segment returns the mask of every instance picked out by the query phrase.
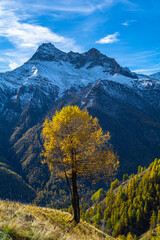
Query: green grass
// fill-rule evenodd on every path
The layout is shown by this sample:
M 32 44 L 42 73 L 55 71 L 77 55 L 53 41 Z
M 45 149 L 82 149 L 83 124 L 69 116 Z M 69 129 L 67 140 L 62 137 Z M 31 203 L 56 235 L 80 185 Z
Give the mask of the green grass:
M 55 210 L 47 208 L 42 208 L 30 205 L 26 205 L 14 202 L 8 201 L 0 201 L 0 239 L 7 240 L 102 240 L 109 240 L 114 239 L 87 223 L 82 221 L 77 225 L 72 221 L 72 217 L 69 213 L 60 211 L 61 210 Z

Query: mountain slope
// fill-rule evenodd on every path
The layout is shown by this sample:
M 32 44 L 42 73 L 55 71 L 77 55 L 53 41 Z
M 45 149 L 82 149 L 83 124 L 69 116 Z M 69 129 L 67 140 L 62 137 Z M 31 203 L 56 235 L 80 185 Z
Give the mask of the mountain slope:
M 21 176 L 20 176 L 15 172 L 10 169 L 9 166 L 0 163 L 0 184 L 1 188 L 0 193 L 0 199 L 8 199 L 15 200 L 23 202 L 32 202 L 36 195 L 36 191 L 27 184 L 25 182 Z
M 152 74 L 151 73 L 150 77 L 155 79 L 160 80 L 160 72 Z
M 121 67 L 115 60 L 104 55 L 95 49 L 91 49 L 87 52 L 81 54 L 72 52 L 65 53 L 54 47 L 51 43 L 46 44 L 42 44 L 30 60 L 20 67 L 12 71 L 0 74 L 0 154 L 7 163 L 13 167 L 14 171 L 21 175 L 26 182 L 36 189 L 42 190 L 50 178 L 50 176 L 46 166 L 41 164 L 41 160 L 40 153 L 42 149 L 43 141 L 41 134 L 42 124 L 46 117 L 50 117 L 54 114 L 56 110 L 70 104 L 77 104 L 82 109 L 87 108 L 92 116 L 97 116 L 104 131 L 110 131 L 111 135 L 111 142 L 120 157 L 120 163 L 121 175 L 125 172 L 132 172 L 136 170 L 138 165 L 148 165 L 155 157 L 159 157 L 160 141 L 160 104 L 159 100 L 160 86 L 160 81 L 150 77 L 137 75 L 126 68 Z
M 1 239 L 19 240 L 20 239 L 29 240 L 33 239 L 38 240 L 45 240 L 52 239 L 61 240 L 67 239 L 78 240 L 76 239 L 83 240 L 92 240 L 90 239 L 101 240 L 105 239 L 110 240 L 114 239 L 102 232 L 90 225 L 84 222 L 82 222 L 76 225 L 71 221 L 72 219 L 71 214 L 56 210 L 44 208 L 39 208 L 34 206 L 28 205 L 23 205 L 18 203 L 6 201 L 0 201 L 0 210 L 1 208 L 0 217 L 2 220 L 0 224 L 0 233 Z
M 68 89 L 72 86 L 85 86 L 89 83 L 94 83 L 97 79 L 110 77 L 115 74 L 120 74 L 131 77 L 136 77 L 136 74 L 131 73 L 129 69 L 121 68 L 115 60 L 108 57 L 102 54 L 96 49 L 92 49 L 87 52 L 83 54 L 76 53 L 70 52 L 68 54 L 61 51 L 57 49 L 51 44 L 42 44 L 38 49 L 31 59 L 22 66 L 14 70 L 15 71 L 5 73 L 0 75 L 0 85 L 1 93 L 0 91 L 1 103 L 1 109 L 6 117 L 11 115 L 8 113 L 11 111 L 13 115 L 13 105 L 11 109 L 7 108 L 8 106 L 5 107 L 5 103 L 9 101 L 9 103 L 17 106 L 17 112 L 14 108 L 14 115 L 19 113 L 22 108 L 34 98 L 35 99 L 39 96 L 37 104 L 40 106 L 44 101 L 48 102 L 53 103 L 55 98 L 56 98 L 63 93 L 63 91 Z

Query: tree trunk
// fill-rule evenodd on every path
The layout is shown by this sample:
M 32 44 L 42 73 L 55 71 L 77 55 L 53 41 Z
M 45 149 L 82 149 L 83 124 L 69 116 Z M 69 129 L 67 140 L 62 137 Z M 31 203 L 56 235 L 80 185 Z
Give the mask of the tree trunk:
M 77 224 L 78 223 L 80 222 L 80 214 L 79 199 L 77 185 L 77 176 L 75 171 L 73 171 L 72 174 L 72 190 L 73 188 L 72 197 L 72 204 L 74 216 L 73 218 Z

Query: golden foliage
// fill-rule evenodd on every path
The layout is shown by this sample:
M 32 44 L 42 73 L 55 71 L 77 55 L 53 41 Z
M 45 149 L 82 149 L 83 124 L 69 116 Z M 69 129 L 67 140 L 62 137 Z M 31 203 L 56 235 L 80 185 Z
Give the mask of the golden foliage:
M 44 161 L 48 163 L 50 170 L 55 172 L 58 176 L 64 172 L 70 177 L 73 170 L 75 171 L 77 176 L 82 176 L 86 177 L 91 176 L 97 177 L 102 175 L 109 176 L 113 175 L 117 169 L 118 165 L 118 158 L 111 149 L 108 143 L 110 136 L 109 131 L 107 134 L 103 134 L 102 128 L 100 126 L 97 118 L 93 118 L 89 114 L 87 110 L 81 111 L 78 106 L 67 106 L 60 111 L 56 111 L 55 115 L 52 118 L 52 120 L 46 119 L 43 125 L 43 129 L 42 134 L 45 141 L 43 155 L 45 159 Z

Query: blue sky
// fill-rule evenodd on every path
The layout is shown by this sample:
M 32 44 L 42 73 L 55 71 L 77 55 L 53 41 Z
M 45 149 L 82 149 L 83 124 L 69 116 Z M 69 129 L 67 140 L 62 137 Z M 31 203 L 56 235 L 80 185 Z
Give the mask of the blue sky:
M 128 67 L 133 71 L 140 73 L 149 74 L 160 71 L 160 1 L 158 0 L 78 0 L 15 0 L 0 0 L 0 72 L 2 72 L 13 69 L 21 65 L 31 57 L 41 43 L 46 42 L 52 42 L 58 48 L 67 52 L 71 50 L 81 52 L 87 51 L 91 48 L 96 48 L 108 56 L 115 58 L 120 65 L 124 67 Z

